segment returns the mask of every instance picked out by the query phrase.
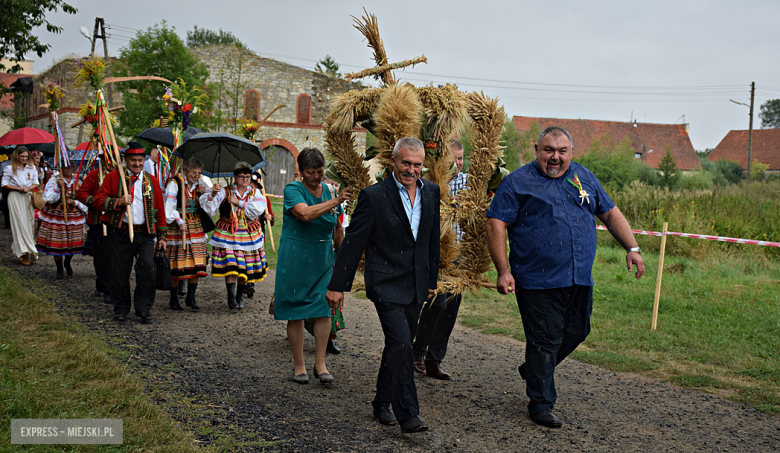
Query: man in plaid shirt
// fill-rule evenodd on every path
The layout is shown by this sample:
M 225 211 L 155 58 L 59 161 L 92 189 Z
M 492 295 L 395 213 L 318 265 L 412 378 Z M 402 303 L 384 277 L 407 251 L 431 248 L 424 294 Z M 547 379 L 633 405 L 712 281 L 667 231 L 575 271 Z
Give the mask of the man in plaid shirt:
M 414 362 L 415 371 L 422 374 L 426 374 L 436 379 L 451 380 L 451 375 L 442 369 L 440 364 L 446 354 L 449 338 L 454 328 L 458 312 L 463 296 L 446 293 L 437 296 L 432 303 L 427 304 L 423 309 L 420 316 L 416 337 L 413 344 Z M 467 187 L 467 174 L 462 172 L 464 147 L 457 141 L 451 140 L 451 148 L 457 168 L 457 172 L 448 184 L 451 199 L 456 202 L 459 192 Z M 456 241 L 460 242 L 463 234 L 459 225 L 455 222 L 453 229 L 456 235 Z

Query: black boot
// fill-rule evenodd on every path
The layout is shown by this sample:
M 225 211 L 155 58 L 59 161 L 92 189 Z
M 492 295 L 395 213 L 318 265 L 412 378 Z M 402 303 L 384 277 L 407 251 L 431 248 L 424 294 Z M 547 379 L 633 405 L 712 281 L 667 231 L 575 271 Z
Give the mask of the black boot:
M 255 284 L 253 283 L 248 283 L 246 286 L 245 294 L 247 298 L 252 298 L 255 292 Z
M 64 279 L 63 262 L 61 257 L 55 257 L 54 260 L 57 268 L 56 275 L 56 279 Z
M 180 303 L 178 299 L 176 288 L 175 287 L 170 290 L 170 300 L 169 305 L 171 309 L 176 310 L 183 310 L 183 308 Z
M 185 285 L 186 280 L 180 280 L 177 285 L 177 292 L 179 296 L 183 296 L 186 294 L 186 290 Z
M 73 270 L 71 266 L 72 255 L 69 255 L 65 257 L 64 262 L 64 267 L 67 275 L 69 276 L 73 276 Z
M 187 295 L 185 301 L 185 305 L 195 310 L 199 310 L 200 308 L 195 299 L 195 295 L 197 288 L 198 284 L 189 283 L 188 288 Z
M 242 309 L 244 308 L 244 304 L 242 299 L 245 291 L 246 289 L 246 285 L 237 284 L 236 297 L 237 308 Z
M 237 283 L 226 283 L 228 298 L 228 306 L 231 310 L 237 308 L 236 293 L 236 289 Z

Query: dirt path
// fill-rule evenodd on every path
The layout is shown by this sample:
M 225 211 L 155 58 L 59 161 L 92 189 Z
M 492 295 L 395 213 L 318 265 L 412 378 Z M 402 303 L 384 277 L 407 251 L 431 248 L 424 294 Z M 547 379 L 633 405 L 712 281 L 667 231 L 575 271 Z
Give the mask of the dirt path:
M 167 308 L 168 293 L 158 292 L 151 325 L 143 325 L 134 318 L 122 325 L 111 321 L 111 309 L 95 297 L 90 258 L 74 258 L 75 277 L 55 281 L 53 259 L 44 257 L 30 267 L 21 267 L 11 255 L 9 230 L 0 230 L 0 263 L 35 285 L 35 279 L 41 279 L 67 292 L 71 296 L 57 301 L 58 309 L 74 317 L 118 347 L 132 352 L 130 370 L 147 382 L 147 390 L 184 428 L 194 433 L 203 444 L 218 443 L 225 432 L 246 443 L 237 446 L 239 451 L 484 452 L 546 451 L 665 452 L 699 451 L 764 452 L 780 450 L 780 417 L 766 415 L 746 405 L 699 392 L 690 391 L 633 374 L 619 373 L 567 359 L 556 373 L 559 397 L 555 412 L 565 424 L 559 431 L 538 427 L 527 418 L 525 387 L 515 369 L 525 348 L 522 342 L 457 326 L 443 367 L 455 378 L 447 382 L 420 376 L 416 378 L 422 418 L 432 428 L 427 434 L 403 435 L 398 426 L 384 427 L 371 419 L 371 404 L 383 340 L 373 305 L 369 301 L 348 296 L 344 313 L 348 329 L 342 332 L 338 341 L 343 353 L 328 357 L 328 367 L 336 379 L 333 385 L 297 385 L 291 381 L 292 361 L 286 340 L 285 325 L 266 313 L 274 283 L 272 272 L 242 312 L 228 311 L 223 280 L 204 279 L 197 292 L 201 311 L 174 312 Z M 307 336 L 305 351 L 309 370 L 313 363 L 314 340 Z M 170 392 L 158 392 L 164 387 L 190 402 L 170 401 Z M 256 444 L 259 439 L 276 442 L 265 450 Z

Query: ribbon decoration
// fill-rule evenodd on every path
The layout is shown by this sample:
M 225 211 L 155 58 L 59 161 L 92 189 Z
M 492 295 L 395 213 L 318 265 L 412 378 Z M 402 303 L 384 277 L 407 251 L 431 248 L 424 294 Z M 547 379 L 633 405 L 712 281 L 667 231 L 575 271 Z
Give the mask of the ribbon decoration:
M 64 138 L 61 130 L 58 117 L 58 113 L 54 110 L 53 114 L 56 131 L 56 139 L 58 142 L 60 158 L 60 162 L 56 163 L 61 166 L 70 167 L 70 161 L 65 144 Z
M 580 202 L 581 206 L 586 200 L 590 204 L 589 195 L 584 189 L 578 176 L 575 173 L 574 180 L 567 178 L 567 181 L 573 185 L 577 189 L 579 193 Z

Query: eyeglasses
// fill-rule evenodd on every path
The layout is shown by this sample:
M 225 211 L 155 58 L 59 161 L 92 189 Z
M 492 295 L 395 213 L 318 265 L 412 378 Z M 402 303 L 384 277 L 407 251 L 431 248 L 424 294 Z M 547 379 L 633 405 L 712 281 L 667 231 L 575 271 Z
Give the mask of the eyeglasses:
M 249 175 L 238 175 L 240 176 L 235 176 L 235 179 L 249 179 L 252 177 Z

